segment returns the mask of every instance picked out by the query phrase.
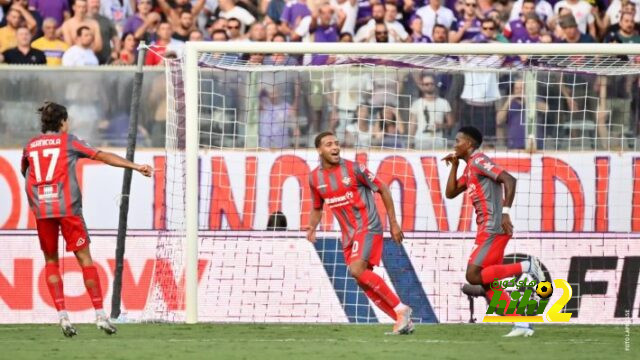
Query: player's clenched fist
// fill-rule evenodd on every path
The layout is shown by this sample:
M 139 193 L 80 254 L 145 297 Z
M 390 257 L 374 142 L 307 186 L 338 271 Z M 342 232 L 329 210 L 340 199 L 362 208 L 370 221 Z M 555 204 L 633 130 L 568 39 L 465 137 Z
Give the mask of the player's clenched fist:
M 308 228 L 307 231 L 307 240 L 310 242 L 315 244 L 316 240 L 316 232 L 315 228 Z
M 145 164 L 143 165 L 138 165 L 138 167 L 136 170 L 145 176 L 150 177 L 153 171 L 153 168 L 149 165 Z
M 398 244 L 401 244 L 403 240 L 404 236 L 398 223 L 397 222 L 393 222 L 390 226 L 390 231 L 392 239 L 392 240 Z

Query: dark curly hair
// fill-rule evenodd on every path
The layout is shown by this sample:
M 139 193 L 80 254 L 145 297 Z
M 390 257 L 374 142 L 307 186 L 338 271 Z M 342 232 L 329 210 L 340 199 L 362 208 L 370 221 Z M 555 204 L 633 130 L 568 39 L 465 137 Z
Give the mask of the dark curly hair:
M 58 132 L 62 126 L 62 122 L 67 120 L 68 116 L 67 109 L 62 105 L 52 102 L 46 101 L 37 111 L 40 116 L 41 124 L 41 130 L 43 134 L 49 131 Z

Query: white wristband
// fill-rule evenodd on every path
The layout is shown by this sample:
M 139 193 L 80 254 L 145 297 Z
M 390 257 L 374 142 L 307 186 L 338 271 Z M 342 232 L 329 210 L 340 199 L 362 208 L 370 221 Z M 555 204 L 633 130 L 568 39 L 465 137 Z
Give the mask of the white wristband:
M 510 207 L 503 207 L 502 210 L 502 214 L 510 214 Z

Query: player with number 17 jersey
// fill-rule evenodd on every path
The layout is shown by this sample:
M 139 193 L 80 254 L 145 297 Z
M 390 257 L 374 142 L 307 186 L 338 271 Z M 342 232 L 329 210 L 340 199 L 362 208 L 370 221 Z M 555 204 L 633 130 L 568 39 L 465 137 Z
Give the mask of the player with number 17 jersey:
M 26 191 L 30 206 L 37 220 L 38 219 L 57 218 L 61 217 L 82 215 L 82 197 L 75 169 L 78 160 L 82 158 L 93 158 L 99 152 L 84 141 L 69 133 L 54 133 L 50 132 L 35 137 L 28 142 L 23 151 L 22 168 L 26 178 Z
M 82 158 L 91 158 L 110 165 L 135 170 L 146 176 L 151 176 L 152 168 L 148 165 L 139 165 L 112 153 L 97 150 L 68 132 L 69 122 L 66 106 L 47 101 L 39 110 L 42 134 L 31 139 L 24 148 L 21 164 L 21 171 L 25 178 L 25 189 L 31 209 L 36 219 L 36 226 L 40 244 L 45 260 L 45 274 L 46 284 L 58 314 L 62 333 L 69 338 L 78 334 L 69 319 L 65 304 L 63 281 L 59 271 L 58 234 L 61 232 L 66 243 L 66 251 L 73 251 L 82 271 L 84 283 L 96 312 L 96 326 L 108 334 L 114 334 L 117 330 L 109 320 L 103 309 L 103 301 L 100 280 L 89 249 L 89 236 L 82 214 L 82 198 L 79 184 L 76 174 L 76 162 Z

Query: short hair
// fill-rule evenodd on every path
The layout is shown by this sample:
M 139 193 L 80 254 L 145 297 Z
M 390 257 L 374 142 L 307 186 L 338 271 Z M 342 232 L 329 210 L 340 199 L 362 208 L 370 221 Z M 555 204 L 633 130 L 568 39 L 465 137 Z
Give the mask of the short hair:
M 496 22 L 493 19 L 489 18 L 484 18 L 481 22 L 481 24 L 490 23 L 494 26 L 497 26 Z
M 68 117 L 67 109 L 62 105 L 55 103 L 56 102 L 45 101 L 44 105 L 37 109 L 37 111 L 40 116 L 41 126 L 41 130 L 43 134 L 49 131 L 59 132 L 59 131 L 63 121 L 66 121 Z
M 483 141 L 483 136 L 480 131 L 476 128 L 472 126 L 463 126 L 457 131 L 467 136 L 473 140 L 474 144 L 473 143 L 474 148 L 479 148 L 481 145 Z
M 425 79 L 423 78 L 428 77 L 434 80 L 435 82 L 436 78 L 436 75 L 434 73 L 428 72 L 424 72 L 423 74 L 422 72 L 421 79 Z
M 533 3 L 535 5 L 537 1 L 535 0 L 523 0 L 523 4 L 526 3 Z
M 283 231 L 287 230 L 287 219 L 284 213 L 280 211 L 276 211 L 269 216 L 267 224 L 267 230 L 276 231 Z
M 46 24 L 53 23 L 54 26 L 57 26 L 58 24 L 58 22 L 56 18 L 50 17 L 48 17 L 43 20 L 43 25 Z
M 339 39 L 345 38 L 343 37 L 348 36 L 353 40 L 353 34 L 349 32 L 342 32 L 341 34 L 340 32 Z
M 76 31 L 76 36 L 79 37 L 82 35 L 82 31 L 85 30 L 91 31 L 91 29 L 87 26 L 80 26 Z
M 272 42 L 276 37 L 280 37 L 284 39 L 286 43 L 287 38 L 285 34 L 279 31 L 274 34 L 273 35 L 271 39 Z
M 16 34 L 20 29 L 24 29 L 27 30 L 31 35 L 31 30 L 25 25 L 21 24 L 23 25 L 19 25 L 16 29 Z
M 635 14 L 632 12 L 626 11 L 622 11 L 620 15 L 620 19 L 621 21 L 624 16 L 631 16 L 632 19 L 635 23 Z
M 233 17 L 228 19 L 227 18 L 227 23 L 232 22 L 230 21 L 234 21 L 238 22 L 239 25 L 242 25 L 242 22 L 237 18 Z
M 322 132 L 315 137 L 314 143 L 316 148 L 319 148 L 321 144 L 323 138 L 327 137 L 328 136 L 335 136 L 335 134 L 333 132 L 329 131 L 326 131 Z
M 432 32 L 433 34 L 433 30 L 435 30 L 437 28 L 441 28 L 445 30 L 446 31 L 447 29 L 448 28 L 441 24 L 435 24 L 433 27 Z

